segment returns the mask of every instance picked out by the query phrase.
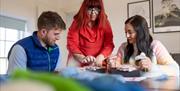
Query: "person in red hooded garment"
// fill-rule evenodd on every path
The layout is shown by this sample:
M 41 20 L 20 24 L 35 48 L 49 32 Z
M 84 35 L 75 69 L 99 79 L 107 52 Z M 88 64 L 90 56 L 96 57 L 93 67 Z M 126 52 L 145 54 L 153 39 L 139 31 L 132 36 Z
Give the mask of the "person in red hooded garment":
M 69 29 L 67 39 L 67 48 L 69 52 L 67 64 L 69 66 L 79 66 L 77 67 L 87 66 L 93 63 L 94 64 L 98 66 L 102 66 L 103 61 L 112 53 L 114 46 L 113 39 L 113 35 L 111 27 L 109 22 L 105 13 L 104 6 L 102 0 L 84 0 L 78 12 L 74 17 L 74 19 Z

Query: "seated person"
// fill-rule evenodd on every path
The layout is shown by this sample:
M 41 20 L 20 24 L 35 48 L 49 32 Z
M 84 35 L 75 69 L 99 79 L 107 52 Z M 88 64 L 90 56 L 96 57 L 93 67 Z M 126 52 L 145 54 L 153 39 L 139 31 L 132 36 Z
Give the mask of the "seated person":
M 125 33 L 127 38 L 127 42 L 121 44 L 117 53 L 116 56 L 113 56 L 109 58 L 109 61 L 111 65 L 111 67 L 116 67 L 114 68 L 121 66 L 121 64 L 131 64 L 136 66 L 140 69 L 146 71 L 144 70 L 148 71 L 143 73 L 146 73 L 151 72 L 153 68 L 157 67 L 159 71 L 160 71 L 169 76 L 179 76 L 179 67 L 178 65 L 171 56 L 168 52 L 164 45 L 159 41 L 157 40 L 153 40 L 153 39 L 149 32 L 148 26 L 146 20 L 142 16 L 136 15 L 131 17 L 125 21 Z M 112 59 L 116 58 L 115 59 L 115 60 Z
M 8 66 L 8 74 L 12 73 L 15 69 L 26 69 L 34 71 L 38 71 L 53 72 L 58 70 L 59 64 L 58 64 L 61 58 L 60 59 L 60 54 L 59 47 L 54 43 L 59 39 L 60 33 L 61 35 L 62 30 L 64 30 L 66 26 L 64 22 L 60 16 L 55 12 L 49 11 L 45 11 L 47 12 L 43 12 L 38 19 L 37 25 L 38 27 L 38 31 L 35 31 L 32 36 L 30 36 L 20 40 L 13 45 L 10 50 L 8 54 L 9 65 Z

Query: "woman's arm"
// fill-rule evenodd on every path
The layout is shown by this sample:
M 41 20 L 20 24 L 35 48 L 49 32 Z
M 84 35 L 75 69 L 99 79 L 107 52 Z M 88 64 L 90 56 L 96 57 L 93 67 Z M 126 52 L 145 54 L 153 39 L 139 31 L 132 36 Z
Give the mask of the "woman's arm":
M 157 61 L 157 65 L 159 66 L 160 70 L 161 70 L 166 74 L 170 76 L 179 76 L 179 67 L 178 65 L 171 56 L 165 47 L 160 41 L 154 40 L 152 44 L 153 50 L 153 51 L 155 54 Z
M 69 51 L 69 52 L 75 54 L 73 53 L 78 53 L 82 54 L 78 46 L 79 46 L 79 30 L 77 29 L 77 25 L 75 21 L 73 21 L 73 22 L 69 29 L 67 37 L 67 47 Z
M 114 49 L 113 36 L 112 30 L 109 22 L 108 21 L 106 28 L 102 31 L 104 31 L 104 37 L 103 35 L 104 39 L 104 42 L 103 47 L 100 53 L 96 58 L 96 64 L 100 66 L 101 65 L 102 65 L 103 60 L 104 60 L 108 57 L 109 57 L 113 50 Z
M 124 59 L 123 61 L 124 56 L 124 52 L 126 44 L 127 43 L 122 43 L 118 50 L 116 55 L 112 56 L 107 59 L 110 65 L 110 67 L 115 68 L 119 67 L 122 63 L 123 64 Z
M 113 35 L 111 27 L 109 22 L 108 22 L 105 30 L 104 31 L 104 37 L 103 35 L 104 39 L 104 42 L 103 47 L 100 53 L 100 55 L 103 55 L 105 59 L 109 56 L 110 56 L 110 55 L 112 52 L 114 48 L 113 37 Z
M 72 54 L 75 59 L 77 60 L 81 60 L 84 56 L 80 49 L 79 48 L 79 30 L 77 30 L 77 25 L 75 21 L 73 21 L 73 22 L 69 29 L 67 37 L 67 48 L 70 54 Z

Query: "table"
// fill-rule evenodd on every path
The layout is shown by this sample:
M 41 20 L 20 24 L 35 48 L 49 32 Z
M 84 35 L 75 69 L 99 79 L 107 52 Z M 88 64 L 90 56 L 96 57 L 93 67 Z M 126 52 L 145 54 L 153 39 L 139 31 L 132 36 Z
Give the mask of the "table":
M 169 77 L 165 76 L 167 77 L 164 79 L 157 79 L 157 77 L 153 78 L 149 78 L 143 79 L 143 80 L 138 82 L 137 80 L 137 83 L 139 83 L 145 88 L 149 91 L 180 91 L 180 77 L 171 77 L 173 76 Z
M 179 77 L 168 77 L 168 79 L 166 80 L 161 80 L 163 81 L 159 80 L 155 80 L 151 78 L 146 79 L 140 82 L 141 85 L 145 87 L 148 91 L 180 91 L 180 81 Z

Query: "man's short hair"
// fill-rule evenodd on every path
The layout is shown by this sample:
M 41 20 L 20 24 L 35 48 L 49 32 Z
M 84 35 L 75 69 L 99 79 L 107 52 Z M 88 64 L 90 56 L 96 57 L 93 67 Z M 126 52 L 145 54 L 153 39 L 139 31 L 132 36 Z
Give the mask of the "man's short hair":
M 46 11 L 44 12 L 39 16 L 37 24 L 39 30 L 43 28 L 45 28 L 49 30 L 50 29 L 55 28 L 59 28 L 65 30 L 66 28 L 66 24 L 65 23 L 59 14 L 55 12 L 50 11 Z

